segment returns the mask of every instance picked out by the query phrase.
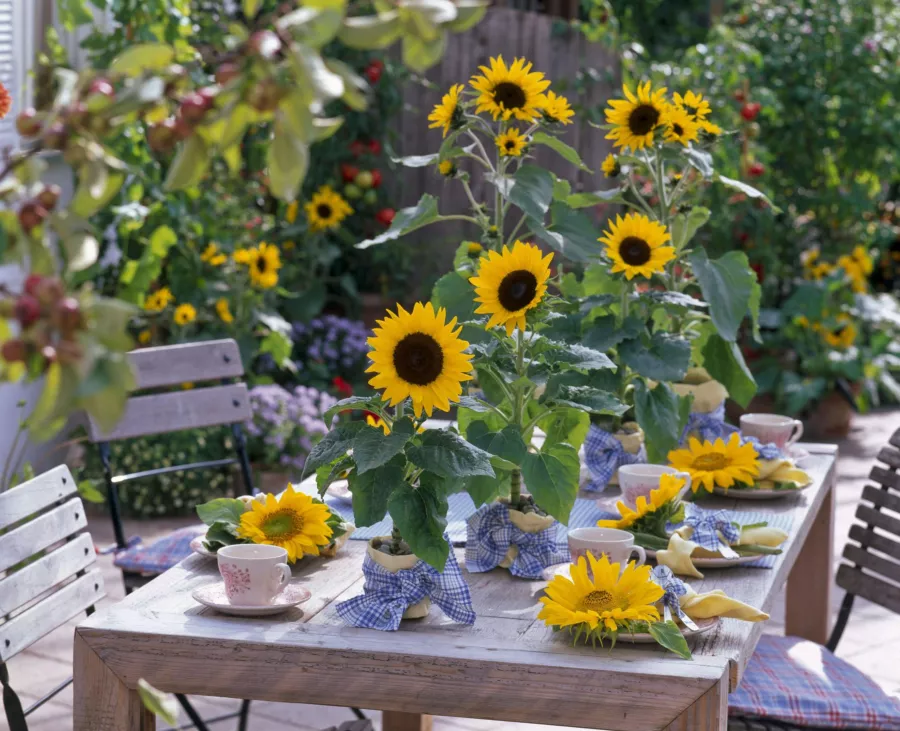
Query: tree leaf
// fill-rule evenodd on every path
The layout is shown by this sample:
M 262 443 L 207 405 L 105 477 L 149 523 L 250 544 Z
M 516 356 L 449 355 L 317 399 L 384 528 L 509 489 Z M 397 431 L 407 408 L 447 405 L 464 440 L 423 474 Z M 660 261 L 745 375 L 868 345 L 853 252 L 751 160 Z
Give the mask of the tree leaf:
M 691 352 L 690 342 L 684 337 L 657 332 L 649 338 L 649 345 L 646 344 L 644 338 L 637 338 L 625 341 L 618 345 L 618 353 L 623 363 L 644 377 L 659 381 L 678 382 L 682 380 L 690 366 Z
M 117 194 L 125 180 L 125 175 L 117 171 L 111 171 L 100 160 L 83 166 L 79 170 L 79 183 L 69 207 L 70 212 L 82 218 L 89 218 L 108 205 Z
M 80 497 L 85 501 L 97 504 L 102 504 L 105 500 L 105 495 L 94 485 L 93 481 L 87 479 L 79 482 L 77 486 L 77 490 Z
M 276 122 L 273 133 L 273 137 L 267 152 L 267 164 L 269 176 L 269 186 L 272 193 L 278 198 L 285 201 L 293 201 L 305 177 L 309 163 L 309 148 L 302 140 L 291 134 L 284 124 Z
M 132 76 L 138 76 L 150 70 L 160 70 L 170 65 L 175 59 L 175 50 L 172 46 L 162 43 L 148 43 L 144 44 L 132 45 L 116 57 L 110 64 L 109 70 L 114 73 L 120 73 Z
M 159 691 L 142 678 L 137 681 L 138 694 L 144 706 L 170 726 L 177 726 L 179 714 L 179 705 L 175 695 Z
M 676 624 L 672 621 L 666 622 L 655 622 L 649 624 L 649 632 L 658 644 L 687 660 L 692 659 L 692 654 L 684 637 Z
M 415 428 L 411 419 L 407 417 L 394 421 L 390 433 L 386 434 L 381 428 L 365 425 L 358 433 L 353 445 L 353 458 L 357 468 L 357 473 L 362 474 L 385 464 L 396 455 L 402 452 L 407 443 L 415 433 Z
M 523 461 L 522 470 L 524 481 L 529 493 L 534 497 L 536 504 L 563 524 L 567 523 L 578 492 L 580 472 L 580 462 L 577 449 L 567 444 L 546 445 L 539 453 L 527 453 Z
M 413 34 L 404 35 L 402 42 L 402 55 L 403 63 L 410 69 L 418 73 L 423 73 L 435 65 L 442 59 L 446 46 L 447 32 L 441 31 L 432 39 Z
M 634 383 L 634 399 L 636 420 L 645 433 L 645 444 L 650 463 L 665 463 L 668 454 L 679 442 L 690 413 L 692 397 L 679 397 L 667 383 L 659 383 L 651 390 L 641 378 Z
M 456 433 L 448 430 L 429 429 L 420 435 L 407 449 L 407 457 L 416 465 L 439 476 L 453 479 L 477 475 L 494 476 L 494 471 L 491 465 L 489 453 L 472 445 Z
M 199 135 L 195 134 L 188 138 L 180 147 L 169 169 L 164 186 L 167 191 L 180 190 L 198 185 L 206 173 L 210 164 L 209 154 L 206 144 Z
M 556 137 L 547 134 L 541 131 L 536 131 L 532 137 L 533 144 L 543 145 L 550 148 L 566 160 L 581 169 L 588 172 L 592 172 L 584 163 L 576 150 Z
M 345 455 L 352 447 L 357 434 L 367 425 L 363 422 L 359 421 L 339 424 L 331 429 L 320 442 L 313 447 L 304 465 L 304 475 L 314 472 L 321 466 L 328 464 Z
M 386 463 L 363 474 L 351 472 L 348 481 L 352 497 L 355 523 L 360 527 L 372 526 L 382 520 L 387 512 L 389 499 L 395 490 L 404 486 L 405 469 L 407 462 L 405 457 L 398 454 Z
M 425 474 L 416 489 L 404 482 L 393 491 L 388 502 L 388 510 L 393 520 L 394 524 L 415 554 L 438 571 L 443 571 L 449 554 L 450 546 L 444 538 L 448 505 L 441 485 L 438 481 L 431 479 Z
M 437 221 L 441 218 L 438 212 L 437 199 L 429 194 L 424 194 L 419 201 L 416 206 L 402 209 L 396 214 L 390 228 L 385 232 L 374 238 L 365 240 L 356 244 L 356 248 L 363 249 L 397 239 L 417 229 Z
M 720 382 L 726 388 L 730 397 L 743 407 L 747 406 L 757 390 L 757 385 L 752 374 L 745 362 L 739 346 L 735 343 L 726 341 L 717 334 L 713 333 L 709 336 L 702 351 L 704 367 L 714 379 Z
M 254 19 L 258 12 L 262 2 L 262 0 L 243 0 L 242 7 L 243 13 L 246 19 L 250 21 Z
M 338 32 L 338 39 L 345 45 L 356 50 L 378 50 L 388 48 L 399 38 L 403 30 L 403 23 L 397 10 L 371 15 L 344 18 L 342 26 Z
M 755 273 L 751 269 L 745 252 L 731 251 L 716 260 L 710 260 L 704 249 L 698 248 L 690 254 L 689 261 L 704 298 L 710 306 L 710 315 L 719 334 L 725 339 L 732 342 L 736 340 L 740 324 L 750 309 L 754 286 L 757 282 Z

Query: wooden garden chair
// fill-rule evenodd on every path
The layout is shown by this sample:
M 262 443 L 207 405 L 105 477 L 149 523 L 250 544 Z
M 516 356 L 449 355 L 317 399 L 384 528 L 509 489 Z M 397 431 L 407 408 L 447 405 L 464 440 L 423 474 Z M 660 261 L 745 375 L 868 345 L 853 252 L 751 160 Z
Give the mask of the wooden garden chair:
M 845 629 L 857 595 L 900 615 L 900 436 L 899 428 L 876 458 L 883 464 L 874 466 L 869 476 L 877 485 L 864 486 L 856 517 L 860 523 L 851 527 L 835 582 L 846 591 L 833 631 L 825 647 L 794 637 L 762 636 L 738 689 L 729 696 L 730 731 L 793 731 L 797 729 L 856 729 L 867 731 L 900 729 L 900 700 L 890 697 L 870 678 L 833 654 Z
M 27 731 L 26 718 L 72 683 L 71 677 L 25 709 L 11 684 L 7 663 L 20 652 L 82 612 L 92 613 L 95 605 L 104 595 L 101 573 L 95 566 L 96 552 L 89 532 L 83 504 L 77 493 L 76 483 L 67 467 L 62 465 L 0 494 L 0 639 L 0 682 L 8 731 Z

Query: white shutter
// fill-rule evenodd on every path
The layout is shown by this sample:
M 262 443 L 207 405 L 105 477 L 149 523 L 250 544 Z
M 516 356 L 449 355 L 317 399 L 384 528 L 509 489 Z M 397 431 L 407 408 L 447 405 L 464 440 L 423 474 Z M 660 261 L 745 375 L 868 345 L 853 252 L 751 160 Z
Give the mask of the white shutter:
M 19 111 L 29 105 L 29 93 L 28 72 L 33 66 L 35 0 L 0 0 L 0 80 L 11 94 L 13 102 L 12 109 L 5 119 L 0 120 L 0 149 L 18 146 L 18 138 L 15 132 L 15 118 Z

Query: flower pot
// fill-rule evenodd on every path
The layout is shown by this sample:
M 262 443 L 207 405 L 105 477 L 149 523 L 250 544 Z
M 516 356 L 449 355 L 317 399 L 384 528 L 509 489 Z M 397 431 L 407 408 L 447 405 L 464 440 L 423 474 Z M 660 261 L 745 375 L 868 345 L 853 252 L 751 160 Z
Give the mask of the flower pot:
M 854 414 L 854 410 L 847 398 L 837 391 L 832 391 L 818 402 L 804 422 L 805 436 L 809 439 L 831 441 L 841 439 L 848 435 Z M 855 384 L 854 390 L 858 389 Z
M 253 465 L 253 473 L 254 487 L 262 492 L 271 493 L 277 495 L 285 490 L 288 484 L 292 482 L 294 477 L 291 473 L 282 471 L 267 469 L 258 465 Z M 235 478 L 241 486 L 241 490 L 243 493 L 243 482 L 239 470 Z
M 692 395 L 694 398 L 691 409 L 692 413 L 710 413 L 719 407 L 728 396 L 728 392 L 722 384 L 712 378 L 704 368 L 690 368 L 686 374 L 683 382 L 672 384 L 673 390 L 680 396 Z
M 762 413 L 773 414 L 778 412 L 777 406 L 773 395 L 768 393 L 762 393 L 754 396 L 745 408 L 735 402 L 729 399 L 726 404 L 726 417 L 733 423 L 739 423 L 741 416 L 750 413 Z
M 373 546 L 376 541 L 383 542 L 391 542 L 391 536 L 383 536 L 371 539 L 367 546 L 367 555 L 375 562 L 390 572 L 395 573 L 401 570 L 410 569 L 420 560 L 415 554 L 397 556 L 384 553 Z M 431 599 L 427 597 L 421 601 L 408 607 L 403 614 L 403 619 L 416 619 L 425 617 L 429 612 L 431 605 Z
M 539 533 L 549 528 L 555 521 L 554 517 L 547 515 L 540 515 L 536 513 L 523 513 L 519 510 L 509 509 L 509 519 L 519 529 L 526 533 Z M 518 547 L 514 545 L 509 547 L 504 558 L 499 565 L 502 568 L 509 568 L 518 554 Z

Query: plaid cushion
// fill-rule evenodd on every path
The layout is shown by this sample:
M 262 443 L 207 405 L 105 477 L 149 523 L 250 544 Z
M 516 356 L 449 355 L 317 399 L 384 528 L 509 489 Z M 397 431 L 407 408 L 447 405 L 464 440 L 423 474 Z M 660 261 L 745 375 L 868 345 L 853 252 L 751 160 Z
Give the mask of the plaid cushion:
M 777 720 L 805 727 L 817 727 L 831 729 L 864 729 L 868 731 L 900 731 L 900 700 L 887 695 L 875 682 L 851 665 L 835 656 L 823 646 L 801 638 L 763 635 L 736 691 L 729 695 L 729 714 L 733 716 L 749 716 Z
M 195 537 L 205 534 L 208 526 L 201 524 L 178 529 L 154 541 L 148 545 L 141 543 L 117 553 L 114 562 L 116 566 L 125 571 L 148 574 L 160 574 L 172 567 L 190 555 L 192 551 L 190 544 Z

